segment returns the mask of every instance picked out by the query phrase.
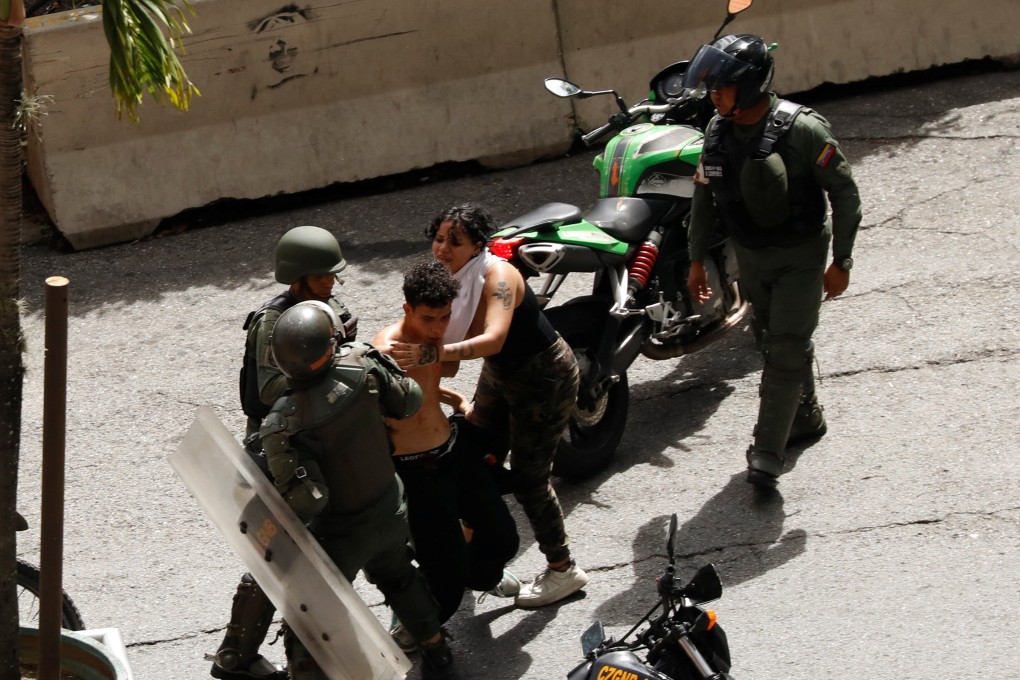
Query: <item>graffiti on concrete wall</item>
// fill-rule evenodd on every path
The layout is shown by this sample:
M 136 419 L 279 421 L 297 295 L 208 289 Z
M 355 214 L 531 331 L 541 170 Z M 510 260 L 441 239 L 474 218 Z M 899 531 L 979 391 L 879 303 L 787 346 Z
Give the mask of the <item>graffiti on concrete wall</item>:
M 276 89 L 288 82 L 318 73 L 317 55 L 318 50 L 307 44 L 309 32 L 301 30 L 312 17 L 309 11 L 292 4 L 282 7 L 273 13 L 250 22 L 249 27 L 255 35 L 258 48 L 257 57 L 259 61 L 258 78 L 252 92 L 253 100 L 262 89 Z

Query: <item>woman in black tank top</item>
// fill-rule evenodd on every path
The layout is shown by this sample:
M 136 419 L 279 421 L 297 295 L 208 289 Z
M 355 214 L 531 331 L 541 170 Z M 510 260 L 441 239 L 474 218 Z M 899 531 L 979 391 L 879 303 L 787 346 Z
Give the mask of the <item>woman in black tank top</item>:
M 496 225 L 486 212 L 474 206 L 457 206 L 440 213 L 427 230 L 434 256 L 456 276 L 461 270 L 478 271 L 483 283 L 472 308 L 473 296 L 467 294 L 454 301 L 454 316 L 467 314 L 471 320 L 464 338 L 435 347 L 395 343 L 390 350 L 402 368 L 443 361 L 445 376 L 455 375 L 458 361 L 484 358 L 473 403 L 463 403 L 460 408 L 471 421 L 489 430 L 498 441 L 510 441 L 510 466 L 514 474 L 514 495 L 527 514 L 548 565 L 531 584 L 524 585 L 515 601 L 519 607 L 540 607 L 566 598 L 586 585 L 589 577 L 572 561 L 562 511 L 550 480 L 554 455 L 577 397 L 578 371 L 571 349 L 558 335 L 540 309 L 536 297 L 515 267 L 483 250 Z

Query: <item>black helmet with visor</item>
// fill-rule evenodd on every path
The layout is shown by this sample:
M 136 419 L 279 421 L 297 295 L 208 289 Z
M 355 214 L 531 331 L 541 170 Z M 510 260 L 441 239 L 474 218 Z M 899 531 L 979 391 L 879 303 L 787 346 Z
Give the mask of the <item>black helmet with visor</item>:
M 737 87 L 735 106 L 739 109 L 747 109 L 755 105 L 768 90 L 774 74 L 774 62 L 763 39 L 753 35 L 742 34 L 723 36 L 710 45 L 704 45 L 695 53 L 685 74 L 683 86 L 693 90 L 702 87 L 708 90 L 717 90 L 733 84 Z

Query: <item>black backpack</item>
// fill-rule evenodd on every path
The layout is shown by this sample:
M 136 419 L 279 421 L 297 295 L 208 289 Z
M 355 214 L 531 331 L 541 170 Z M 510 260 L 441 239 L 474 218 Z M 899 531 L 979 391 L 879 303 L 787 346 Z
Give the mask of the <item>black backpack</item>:
M 257 376 L 258 369 L 254 351 L 250 348 L 246 336 L 244 357 L 239 376 L 239 387 L 241 407 L 246 416 L 261 420 L 269 414 L 271 407 L 260 400 Z M 258 309 L 249 313 L 241 329 L 247 332 L 253 323 L 270 309 L 282 312 L 296 304 L 298 300 L 288 291 L 270 300 Z

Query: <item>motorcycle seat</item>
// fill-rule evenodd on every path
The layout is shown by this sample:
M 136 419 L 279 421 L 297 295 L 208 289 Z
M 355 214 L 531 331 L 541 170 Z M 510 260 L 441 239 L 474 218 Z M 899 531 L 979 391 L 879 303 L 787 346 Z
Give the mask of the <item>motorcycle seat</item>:
M 555 202 L 545 204 L 505 223 L 500 227 L 499 231 L 512 228 L 518 231 L 526 231 L 545 226 L 552 226 L 556 224 L 567 224 L 579 222 L 582 217 L 581 211 L 578 207 L 568 204 Z
M 660 224 L 676 203 L 675 201 L 630 197 L 601 198 L 585 215 L 585 219 L 620 241 L 627 243 L 638 243 L 644 241 L 654 226 Z

